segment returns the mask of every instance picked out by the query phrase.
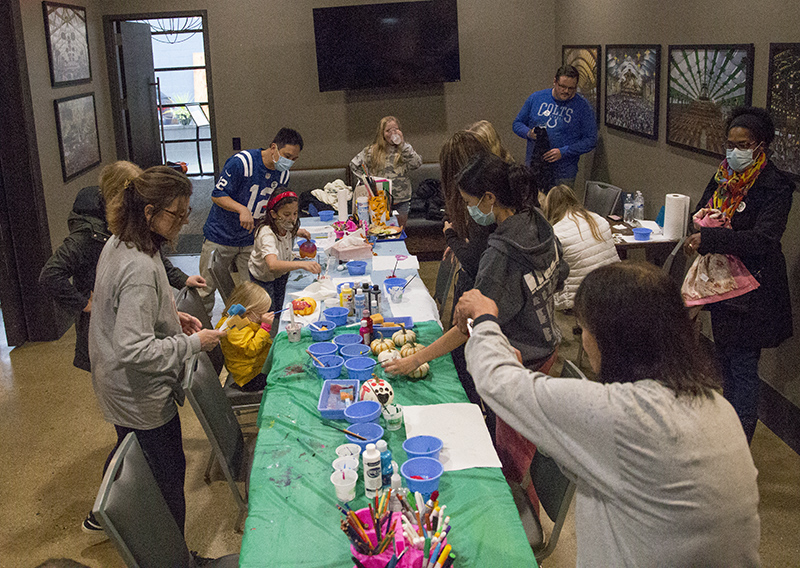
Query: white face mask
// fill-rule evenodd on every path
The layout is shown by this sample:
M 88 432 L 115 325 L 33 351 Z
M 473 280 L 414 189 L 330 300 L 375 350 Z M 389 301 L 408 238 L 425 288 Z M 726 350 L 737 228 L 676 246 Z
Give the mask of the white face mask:
M 754 149 L 741 149 L 735 148 L 726 150 L 726 158 L 729 166 L 736 172 L 742 172 L 755 162 L 753 156 Z

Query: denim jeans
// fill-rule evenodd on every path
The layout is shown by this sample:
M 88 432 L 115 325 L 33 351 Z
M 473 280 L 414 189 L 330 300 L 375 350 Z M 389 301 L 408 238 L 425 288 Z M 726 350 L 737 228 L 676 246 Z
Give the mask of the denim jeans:
M 758 365 L 762 349 L 750 349 L 716 344 L 716 351 L 723 378 L 723 395 L 731 403 L 740 419 L 749 443 L 752 439 L 758 418 L 758 409 L 760 389 L 760 378 L 758 374 Z

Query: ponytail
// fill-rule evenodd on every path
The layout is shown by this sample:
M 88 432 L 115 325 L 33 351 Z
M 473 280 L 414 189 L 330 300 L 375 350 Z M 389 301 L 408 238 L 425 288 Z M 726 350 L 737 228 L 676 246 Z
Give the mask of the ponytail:
M 485 192 L 492 192 L 500 205 L 518 212 L 530 210 L 538 206 L 538 195 L 532 174 L 526 166 L 515 164 L 510 164 L 493 154 L 483 154 L 477 156 L 470 161 L 458 175 L 456 180 L 461 190 L 470 195 L 480 198 Z

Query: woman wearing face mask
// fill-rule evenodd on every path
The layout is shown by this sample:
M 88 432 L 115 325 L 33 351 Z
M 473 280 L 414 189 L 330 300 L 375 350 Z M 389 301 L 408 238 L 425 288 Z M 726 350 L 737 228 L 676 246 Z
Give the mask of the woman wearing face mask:
M 266 290 L 271 299 L 274 310 L 280 310 L 283 306 L 289 273 L 295 270 L 305 270 L 313 274 L 320 274 L 321 268 L 317 262 L 310 260 L 294 260 L 292 251 L 296 237 L 311 238 L 308 231 L 300 228 L 298 216 L 299 199 L 294 192 L 286 191 L 272 196 L 267 205 L 265 214 L 256 225 L 254 244 L 249 260 L 250 279 Z
M 786 265 L 781 246 L 781 237 L 785 230 L 795 184 L 769 160 L 769 147 L 775 132 L 773 121 L 763 108 L 741 107 L 732 112 L 727 127 L 727 146 L 726 157 L 707 186 L 694 215 L 696 233 L 687 237 L 684 247 L 685 253 L 715 253 L 737 255 L 760 284 L 758 288 L 742 296 L 709 305 L 716 351 L 723 377 L 724 395 L 736 409 L 749 442 L 756 428 L 760 380 L 757 372 L 761 349 L 775 347 L 792 335 L 792 319 Z M 707 215 L 713 215 L 729 220 L 732 229 L 700 227 L 697 221 Z
M 514 347 L 521 352 L 523 364 L 531 370 L 537 370 L 551 358 L 560 340 L 560 334 L 554 320 L 554 292 L 562 287 L 569 270 L 551 226 L 535 206 L 536 195 L 532 178 L 526 167 L 507 163 L 493 154 L 480 153 L 471 160 L 457 177 L 456 182 L 471 218 L 479 225 L 487 226 L 497 222 L 497 229 L 488 237 L 488 247 L 481 257 L 474 287 L 498 304 L 500 325 Z M 387 372 L 398 375 L 407 374 L 423 363 L 444 355 L 466 342 L 467 336 L 454 326 L 433 343 L 409 357 L 388 361 L 382 365 Z M 474 384 L 464 389 L 474 389 Z
M 365 165 L 371 175 L 392 180 L 392 206 L 398 213 L 398 223 L 403 227 L 408 219 L 412 191 L 411 182 L 406 175 L 409 171 L 419 168 L 422 163 L 422 158 L 405 139 L 397 119 L 392 116 L 386 116 L 380 120 L 373 144 L 364 148 L 361 152 L 350 161 L 350 169 L 357 174 L 363 174 L 360 166 Z

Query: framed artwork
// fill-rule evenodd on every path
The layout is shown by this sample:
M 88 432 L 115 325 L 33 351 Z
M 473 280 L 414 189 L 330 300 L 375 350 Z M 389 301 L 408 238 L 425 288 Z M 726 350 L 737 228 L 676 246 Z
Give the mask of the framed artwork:
M 721 157 L 725 155 L 726 134 L 724 125 L 732 108 L 751 104 L 752 96 L 754 45 L 750 44 L 734 45 L 669 45 L 669 76 L 667 118 L 667 143 L 711 156 Z
M 659 116 L 660 63 L 661 49 L 660 45 L 606 45 L 606 77 L 605 126 L 655 140 L 658 138 Z
M 773 152 L 771 158 L 777 167 L 790 174 L 796 179 L 800 179 L 800 43 L 783 44 L 774 43 L 770 45 L 767 108 L 775 123 L 775 137 L 770 147 Z
M 42 2 L 52 87 L 59 87 L 91 82 L 91 70 L 88 41 L 88 37 L 85 8 L 81 7 L 51 2 Z
M 563 45 L 562 50 L 562 65 L 572 65 L 579 71 L 578 92 L 593 106 L 598 124 L 600 120 L 601 69 L 602 65 L 600 45 Z
M 55 100 L 54 104 L 63 177 L 64 183 L 96 166 L 101 162 L 94 94 L 88 93 Z

